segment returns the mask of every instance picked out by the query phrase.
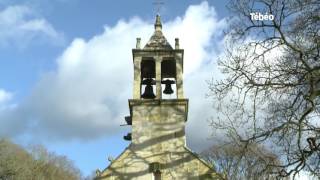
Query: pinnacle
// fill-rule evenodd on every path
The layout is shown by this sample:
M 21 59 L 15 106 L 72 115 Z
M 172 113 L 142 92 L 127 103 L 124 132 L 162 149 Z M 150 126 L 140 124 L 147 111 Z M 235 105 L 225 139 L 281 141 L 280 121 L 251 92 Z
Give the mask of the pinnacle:
M 162 30 L 162 26 L 161 19 L 159 14 L 157 14 L 156 17 L 156 21 L 154 27 L 155 25 L 155 30 L 157 31 L 161 31 Z

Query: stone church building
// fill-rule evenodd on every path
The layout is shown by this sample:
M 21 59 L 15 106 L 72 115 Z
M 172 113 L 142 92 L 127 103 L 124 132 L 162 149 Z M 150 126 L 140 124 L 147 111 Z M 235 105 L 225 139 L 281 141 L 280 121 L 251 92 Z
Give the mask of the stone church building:
M 134 71 L 133 99 L 129 99 L 130 116 L 125 117 L 126 123 L 132 127 L 132 132 L 123 137 L 124 139 L 132 142 L 116 159 L 112 160 L 109 166 L 101 172 L 97 172 L 96 180 L 169 180 L 174 179 L 178 180 L 197 179 L 221 179 L 210 164 L 208 164 L 186 147 L 185 126 L 188 116 L 188 99 L 184 98 L 183 85 L 183 60 L 184 50 L 179 48 L 179 39 L 175 39 L 175 49 L 170 45 L 162 33 L 162 26 L 160 16 L 156 15 L 155 31 L 146 45 L 142 49 L 140 43 L 140 38 L 137 38 L 136 48 L 132 50 Z

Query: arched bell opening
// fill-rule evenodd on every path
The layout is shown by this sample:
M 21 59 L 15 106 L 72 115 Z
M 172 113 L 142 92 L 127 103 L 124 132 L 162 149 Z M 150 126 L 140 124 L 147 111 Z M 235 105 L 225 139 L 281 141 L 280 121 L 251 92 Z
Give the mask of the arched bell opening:
M 177 97 L 176 92 L 177 88 L 176 87 L 176 63 L 175 59 L 171 58 L 166 58 L 168 59 L 164 59 L 161 63 L 161 80 L 162 98 L 165 99 L 172 99 Z
M 155 91 L 156 87 L 155 74 L 155 62 L 153 58 L 144 58 L 141 62 L 141 98 L 146 99 L 154 99 L 156 96 Z

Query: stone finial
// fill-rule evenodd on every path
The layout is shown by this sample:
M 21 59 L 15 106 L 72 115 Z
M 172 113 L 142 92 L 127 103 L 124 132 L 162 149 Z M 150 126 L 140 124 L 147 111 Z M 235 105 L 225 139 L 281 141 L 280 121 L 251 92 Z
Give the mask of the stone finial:
M 160 15 L 156 15 L 156 21 L 154 27 L 155 25 L 155 30 L 157 31 L 161 31 L 162 29 L 162 25 Z
M 154 23 L 155 29 L 155 30 L 153 34 L 143 49 L 153 50 L 158 49 L 166 49 L 171 50 L 173 49 L 164 36 L 162 32 L 162 25 L 160 17 L 160 15 L 157 15 L 156 18 L 155 25 Z
M 96 173 L 96 177 L 100 176 L 101 175 L 101 171 L 98 169 L 94 172 Z
M 141 38 L 136 38 L 136 49 L 141 49 Z
M 179 38 L 175 38 L 175 49 L 179 49 L 180 48 L 179 45 Z
M 111 155 L 110 157 L 109 155 L 108 160 L 110 162 L 114 161 L 114 159 Z

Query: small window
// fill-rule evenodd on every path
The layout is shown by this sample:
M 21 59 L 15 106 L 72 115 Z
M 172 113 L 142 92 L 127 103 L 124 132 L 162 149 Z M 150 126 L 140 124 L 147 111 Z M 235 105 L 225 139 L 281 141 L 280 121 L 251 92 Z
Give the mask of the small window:
M 153 174 L 154 180 L 161 180 L 161 171 L 159 170 L 155 171 Z

